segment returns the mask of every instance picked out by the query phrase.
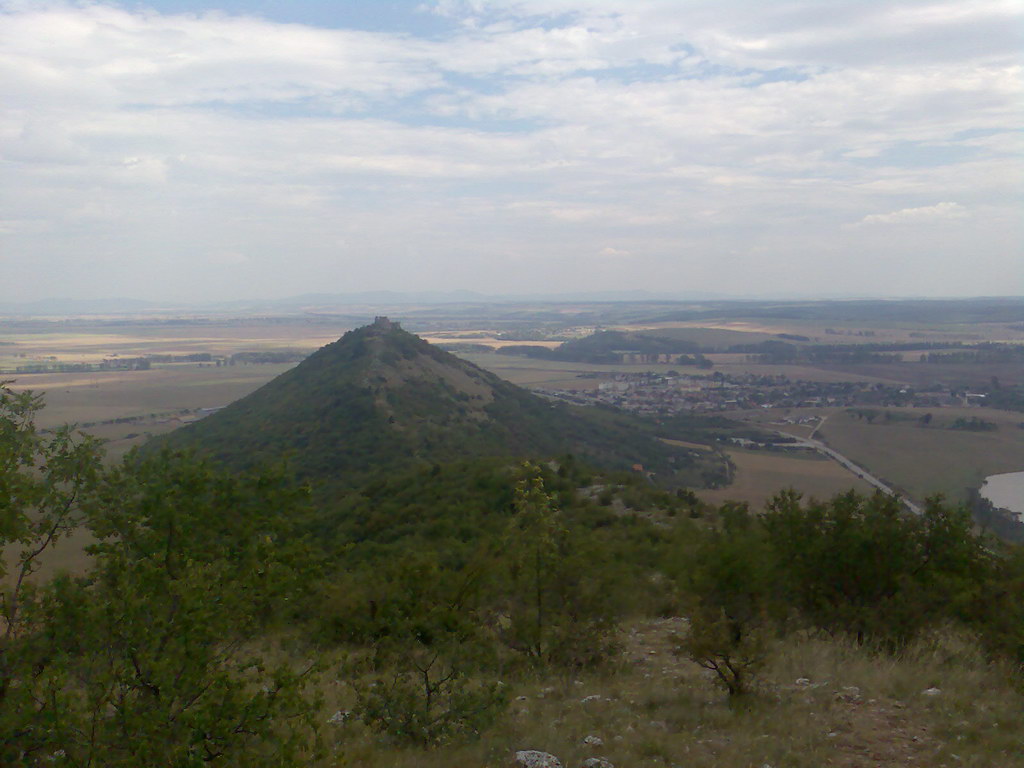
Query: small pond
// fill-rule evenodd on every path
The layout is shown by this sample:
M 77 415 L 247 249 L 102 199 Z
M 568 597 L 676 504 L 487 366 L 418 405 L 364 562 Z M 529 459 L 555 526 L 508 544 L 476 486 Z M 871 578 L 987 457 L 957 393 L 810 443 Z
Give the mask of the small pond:
M 987 499 L 996 507 L 1006 509 L 1017 514 L 1018 518 L 1024 520 L 1024 472 L 1015 472 L 988 476 L 980 490 L 981 496 Z

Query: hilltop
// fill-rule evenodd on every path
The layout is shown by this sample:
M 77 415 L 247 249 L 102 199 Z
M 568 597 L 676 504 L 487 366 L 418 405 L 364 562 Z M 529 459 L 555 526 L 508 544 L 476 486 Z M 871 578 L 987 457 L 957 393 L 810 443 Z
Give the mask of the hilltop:
M 547 401 L 421 339 L 384 317 L 370 325 L 351 331 L 253 393 L 201 421 L 173 433 L 164 441 L 174 447 L 196 447 L 237 469 L 286 459 L 300 477 L 336 486 L 352 486 L 374 473 L 419 464 L 436 464 L 473 457 L 492 456 L 548 458 L 570 453 L 598 466 L 625 470 L 639 464 L 668 484 L 700 484 L 708 462 L 657 440 L 650 428 L 625 415 L 602 409 L 577 409 Z

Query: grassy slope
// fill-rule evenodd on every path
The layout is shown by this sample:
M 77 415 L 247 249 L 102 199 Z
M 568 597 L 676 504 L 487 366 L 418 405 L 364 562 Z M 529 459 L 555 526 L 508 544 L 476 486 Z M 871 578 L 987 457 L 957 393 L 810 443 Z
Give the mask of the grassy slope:
M 745 768 L 768 765 L 790 768 L 877 768 L 936 767 L 1010 768 L 1024 764 L 1024 730 L 1018 720 L 1024 697 L 1010 685 L 1008 670 L 984 662 L 963 638 L 949 633 L 933 636 L 894 661 L 841 642 L 792 637 L 777 646 L 758 692 L 742 707 L 731 707 L 700 667 L 675 655 L 673 635 L 687 631 L 682 618 L 638 621 L 621 631 L 622 651 L 617 665 L 598 673 L 507 681 L 513 701 L 506 716 L 476 742 L 429 751 L 391 746 L 366 731 L 360 723 L 327 726 L 333 754 L 323 765 L 349 764 L 375 768 L 436 768 L 508 765 L 515 749 L 540 749 L 557 755 L 565 766 L 579 766 L 587 757 L 602 756 L 617 766 L 651 768 L 677 765 L 692 768 Z M 325 715 L 352 705 L 346 685 L 328 685 Z M 602 747 L 585 746 L 582 739 L 592 735 L 603 739 Z M 933 686 L 942 691 L 933 697 L 922 693 Z M 581 701 L 594 694 L 597 701 Z

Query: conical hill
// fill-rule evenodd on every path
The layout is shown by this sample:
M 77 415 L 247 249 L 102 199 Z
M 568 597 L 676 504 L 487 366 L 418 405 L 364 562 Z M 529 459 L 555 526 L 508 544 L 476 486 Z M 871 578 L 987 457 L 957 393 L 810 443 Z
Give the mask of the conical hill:
M 372 474 L 418 463 L 440 463 L 479 456 L 531 457 L 541 459 L 571 452 L 598 465 L 627 468 L 638 463 L 667 470 L 672 450 L 626 418 L 609 412 L 591 414 L 542 399 L 401 329 L 382 317 L 373 324 L 351 331 L 256 391 L 212 415 L 167 436 L 172 447 L 194 447 L 238 468 L 286 460 L 300 477 L 336 485 L 354 485 Z

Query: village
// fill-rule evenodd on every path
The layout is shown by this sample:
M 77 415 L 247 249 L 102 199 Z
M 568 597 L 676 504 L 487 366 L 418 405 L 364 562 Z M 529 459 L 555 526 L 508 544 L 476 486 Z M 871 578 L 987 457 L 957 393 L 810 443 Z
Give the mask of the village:
M 716 412 L 753 409 L 827 407 L 918 407 L 925 408 L 960 407 L 983 404 L 985 395 L 953 390 L 938 385 L 927 390 L 916 390 L 903 385 L 852 381 L 836 382 L 794 380 L 782 375 L 731 375 L 717 372 L 709 376 L 693 375 L 670 371 L 666 373 L 645 372 L 635 373 L 579 374 L 579 378 L 599 378 L 596 388 L 575 390 L 534 388 L 536 394 L 578 405 L 608 405 L 639 414 L 657 415 Z

